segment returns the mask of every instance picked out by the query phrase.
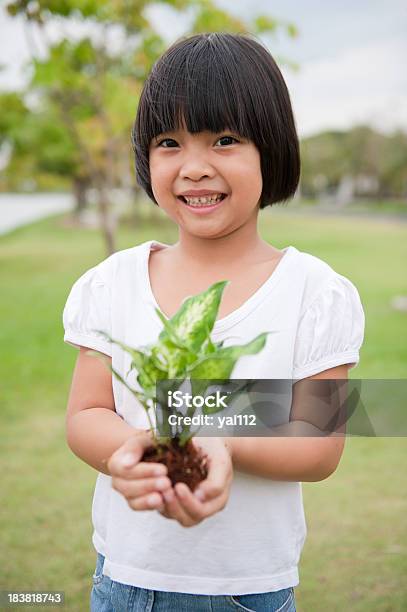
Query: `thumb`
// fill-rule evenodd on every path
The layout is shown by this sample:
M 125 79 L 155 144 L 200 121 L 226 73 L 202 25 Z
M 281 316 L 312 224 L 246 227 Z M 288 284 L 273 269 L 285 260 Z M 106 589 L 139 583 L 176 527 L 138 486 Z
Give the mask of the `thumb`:
M 220 457 L 215 461 L 209 461 L 208 474 L 206 479 L 200 483 L 194 492 L 195 496 L 206 501 L 213 499 L 223 493 L 227 485 L 229 470 L 229 466 L 227 461 Z
M 138 430 L 130 437 L 113 453 L 108 462 L 109 471 L 131 467 L 140 461 L 146 449 L 153 445 L 152 433 L 148 430 Z

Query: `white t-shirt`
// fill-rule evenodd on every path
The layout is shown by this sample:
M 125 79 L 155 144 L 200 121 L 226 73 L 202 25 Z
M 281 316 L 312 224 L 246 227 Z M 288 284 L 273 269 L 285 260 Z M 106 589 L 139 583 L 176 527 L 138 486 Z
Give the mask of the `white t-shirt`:
M 281 590 L 299 584 L 298 563 L 307 532 L 303 508 L 301 483 L 276 481 L 236 471 L 226 508 L 193 527 L 186 528 L 154 511 L 132 511 L 123 496 L 111 488 L 111 477 L 101 473 L 97 477 L 92 510 L 94 547 L 105 557 L 103 573 L 118 582 L 155 590 L 212 595 L 240 594 Z M 217 342 L 226 338 L 225 346 L 246 343 L 262 332 L 271 331 L 264 349 L 257 355 L 244 356 L 238 362 L 231 377 L 237 379 L 301 379 L 342 364 L 357 363 L 364 333 L 364 313 L 357 290 L 347 278 L 338 274 L 322 260 L 289 246 L 284 249 L 284 255 L 269 278 L 243 305 L 215 323 L 211 338 Z M 105 340 L 93 330 L 106 330 L 113 338 L 135 347 L 155 342 L 163 326 L 155 311 L 157 304 L 149 281 L 148 266 L 150 250 L 168 246 L 156 241 L 148 241 L 137 246 L 117 252 L 83 274 L 72 287 L 63 314 L 64 342 L 91 348 L 111 356 L 113 366 L 124 378 L 129 371 L 131 359 L 127 353 Z M 144 410 L 131 393 L 114 376 L 112 381 L 117 414 L 135 428 L 148 428 L 148 421 Z M 138 388 L 134 369 L 127 378 L 130 385 Z

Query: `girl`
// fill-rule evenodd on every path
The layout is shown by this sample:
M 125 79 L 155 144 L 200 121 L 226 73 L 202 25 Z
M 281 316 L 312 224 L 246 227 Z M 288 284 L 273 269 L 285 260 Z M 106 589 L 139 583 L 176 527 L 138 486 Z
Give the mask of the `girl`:
M 178 225 L 178 241 L 170 246 L 153 240 L 116 253 L 83 274 L 73 286 L 63 313 L 65 341 L 80 348 L 72 383 L 67 412 L 67 442 L 74 453 L 98 471 L 92 513 L 97 561 L 91 596 L 91 610 L 101 612 L 158 611 L 295 611 L 294 588 L 299 583 L 298 564 L 306 533 L 302 501 L 301 481 L 322 481 L 336 470 L 343 448 L 343 437 L 194 438 L 210 459 L 209 475 L 193 494 L 180 482 L 173 488 L 163 465 L 140 461 L 151 440 L 145 411 L 99 360 L 85 354 L 90 347 L 110 357 L 113 367 L 125 377 L 131 364 L 128 354 L 105 341 L 96 330 L 106 330 L 111 336 L 135 347 L 155 342 L 162 328 L 155 307 L 171 318 L 186 297 L 200 292 L 216 281 L 228 279 L 212 338 L 242 345 L 263 331 L 272 331 L 261 353 L 241 358 L 233 373 L 233 378 L 263 379 L 293 379 L 297 381 L 313 378 L 347 378 L 348 369 L 358 363 L 364 328 L 364 316 L 358 293 L 352 283 L 316 257 L 289 246 L 280 250 L 260 238 L 257 230 L 258 210 L 290 198 L 296 190 L 300 171 L 299 146 L 288 92 L 280 71 L 267 49 L 250 34 L 206 33 L 179 40 L 155 63 L 142 91 L 132 137 L 138 182 L 151 199 Z M 136 386 L 135 377 L 129 376 L 129 383 Z

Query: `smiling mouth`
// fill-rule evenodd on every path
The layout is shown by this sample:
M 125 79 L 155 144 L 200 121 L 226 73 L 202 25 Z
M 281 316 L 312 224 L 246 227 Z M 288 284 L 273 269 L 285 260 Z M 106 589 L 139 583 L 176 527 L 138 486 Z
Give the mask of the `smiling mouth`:
M 201 208 L 213 206 L 217 205 L 227 197 L 227 194 L 222 193 L 215 196 L 201 197 L 193 197 L 177 196 L 178 199 L 188 206 L 194 208 Z

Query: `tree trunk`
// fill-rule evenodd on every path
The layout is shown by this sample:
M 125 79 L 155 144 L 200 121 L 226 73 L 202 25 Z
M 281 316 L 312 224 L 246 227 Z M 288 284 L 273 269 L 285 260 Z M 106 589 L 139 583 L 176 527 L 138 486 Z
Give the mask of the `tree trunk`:
M 89 180 L 78 176 L 73 176 L 73 192 L 75 199 L 75 208 L 73 213 L 76 218 L 80 218 L 81 213 L 86 209 L 88 203 L 87 198 L 86 192 L 89 185 Z
M 97 193 L 98 191 L 98 206 L 100 217 L 100 225 L 104 235 L 107 252 L 108 257 L 116 251 L 116 240 L 117 220 L 111 205 L 109 192 L 102 178 L 98 178 Z

